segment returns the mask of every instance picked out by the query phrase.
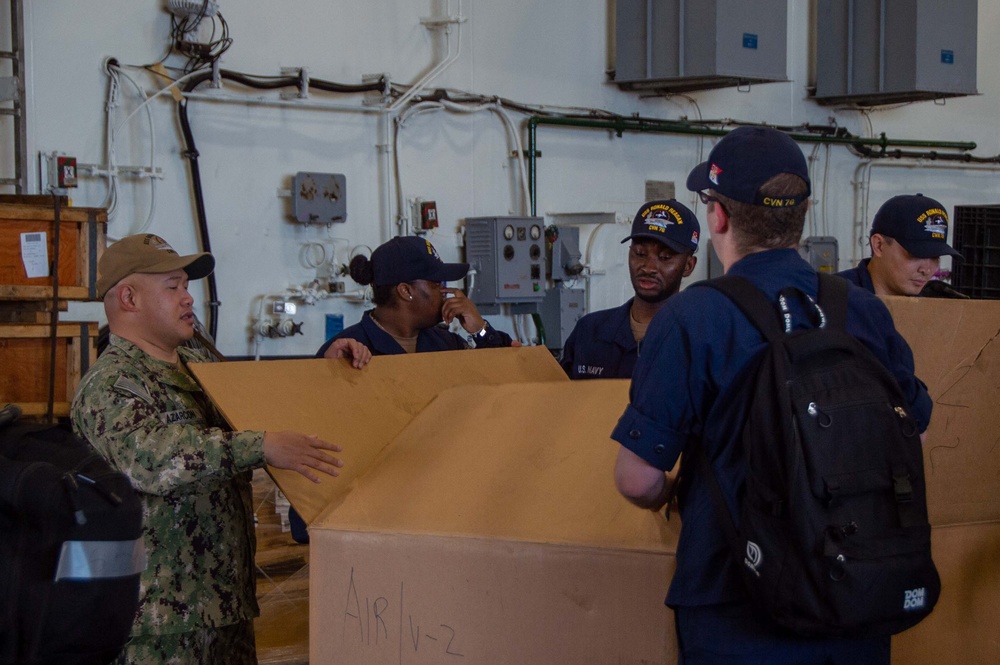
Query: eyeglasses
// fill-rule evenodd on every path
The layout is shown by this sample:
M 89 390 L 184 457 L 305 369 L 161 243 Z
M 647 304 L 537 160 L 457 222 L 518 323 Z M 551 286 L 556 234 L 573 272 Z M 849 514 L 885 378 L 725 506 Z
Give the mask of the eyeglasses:
M 722 209 L 726 215 L 730 215 L 729 214 L 728 210 L 720 199 L 714 196 L 708 195 L 703 191 L 699 191 L 698 196 L 701 202 L 707 206 L 711 202 L 716 203 L 718 207 Z
M 699 191 L 697 194 L 701 202 L 707 206 L 711 202 L 715 202 L 722 205 L 721 200 L 718 198 L 707 194 L 703 191 Z

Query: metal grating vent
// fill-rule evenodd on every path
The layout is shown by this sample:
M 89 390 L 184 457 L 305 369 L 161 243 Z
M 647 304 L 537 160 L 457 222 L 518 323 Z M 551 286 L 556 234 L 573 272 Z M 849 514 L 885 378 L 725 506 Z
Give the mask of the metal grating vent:
M 972 298 L 991 299 L 1000 299 L 1000 204 L 981 206 L 955 206 L 953 221 L 953 247 L 962 254 L 962 259 L 954 259 L 952 284 L 958 291 Z

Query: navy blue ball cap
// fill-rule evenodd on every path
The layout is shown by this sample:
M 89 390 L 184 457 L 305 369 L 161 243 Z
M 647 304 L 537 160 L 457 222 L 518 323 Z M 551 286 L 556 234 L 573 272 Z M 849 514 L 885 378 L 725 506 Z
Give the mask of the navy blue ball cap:
M 690 209 L 673 199 L 667 200 L 655 200 L 643 204 L 634 217 L 630 235 L 622 240 L 622 243 L 638 238 L 650 238 L 656 240 L 681 253 L 697 252 L 700 236 L 700 225 L 696 216 Z
M 812 192 L 806 160 L 800 148 L 790 136 L 773 128 L 754 126 L 747 126 L 735 129 L 723 137 L 712 150 L 707 161 L 700 164 L 691 171 L 687 180 L 687 189 L 697 192 L 712 190 L 735 201 L 773 208 L 795 207 L 807 199 Z M 789 198 L 767 197 L 760 192 L 760 188 L 773 177 L 785 173 L 799 176 L 807 185 L 806 192 L 801 196 Z
M 372 254 L 373 284 L 377 286 L 388 286 L 416 280 L 443 282 L 455 281 L 465 277 L 469 269 L 469 263 L 444 263 L 431 243 L 420 236 L 400 236 L 393 238 L 375 249 Z
M 915 258 L 934 258 L 946 255 L 961 258 L 961 254 L 947 244 L 948 224 L 948 214 L 943 205 L 936 200 L 918 193 L 914 195 L 901 195 L 890 198 L 879 208 L 874 217 L 871 232 L 880 234 L 895 240 Z

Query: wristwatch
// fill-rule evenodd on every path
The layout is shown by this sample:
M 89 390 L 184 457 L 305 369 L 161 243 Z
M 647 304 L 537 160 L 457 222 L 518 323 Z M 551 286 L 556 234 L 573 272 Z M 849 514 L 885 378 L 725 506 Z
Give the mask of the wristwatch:
M 488 327 L 489 327 L 488 321 L 484 319 L 484 323 L 482 328 L 478 332 L 469 334 L 469 340 L 473 342 L 483 341 L 487 336 Z

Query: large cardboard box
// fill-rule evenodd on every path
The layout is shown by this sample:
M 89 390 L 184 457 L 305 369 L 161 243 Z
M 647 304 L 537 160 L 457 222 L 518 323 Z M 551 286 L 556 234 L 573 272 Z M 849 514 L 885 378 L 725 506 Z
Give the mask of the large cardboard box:
M 577 662 L 663 663 L 675 659 L 669 611 L 663 604 L 680 521 L 631 507 L 615 490 L 612 473 L 617 447 L 607 437 L 627 402 L 628 381 L 569 382 L 546 348 L 524 348 L 377 357 L 361 372 L 342 361 L 318 360 L 195 366 L 197 376 L 237 427 L 298 428 L 344 444 L 344 475 L 316 486 L 292 473 L 272 471 L 276 481 L 310 525 L 310 661 L 316 663 L 438 663 L 462 656 L 462 662 L 487 664 Z
M 1000 300 L 951 300 L 896 297 L 885 299 L 898 329 L 913 349 L 917 374 L 926 384 L 935 404 L 924 452 L 933 555 L 942 578 L 942 595 L 933 613 L 918 626 L 893 638 L 893 662 L 901 664 L 966 665 L 972 663 L 1000 663 L 1000 641 L 995 628 L 1000 622 Z
M 568 382 L 546 350 L 525 348 L 376 358 L 361 372 L 342 361 L 322 360 L 197 365 L 195 373 L 235 427 L 312 430 L 345 446 L 343 476 L 315 486 L 295 474 L 273 471 L 276 481 L 311 525 L 310 653 L 312 663 L 515 663 L 676 663 L 672 616 L 662 603 L 673 569 L 679 522 L 631 506 L 615 492 L 611 472 L 617 448 L 607 437 L 627 402 L 627 381 Z M 991 631 L 1000 607 L 1000 524 L 998 423 L 1000 302 L 893 299 L 888 302 L 898 327 L 914 348 L 917 370 L 937 404 L 925 451 L 935 556 L 945 584 L 939 605 L 930 618 L 894 639 L 894 663 L 1000 663 L 1000 644 Z

